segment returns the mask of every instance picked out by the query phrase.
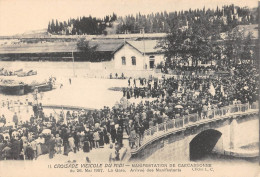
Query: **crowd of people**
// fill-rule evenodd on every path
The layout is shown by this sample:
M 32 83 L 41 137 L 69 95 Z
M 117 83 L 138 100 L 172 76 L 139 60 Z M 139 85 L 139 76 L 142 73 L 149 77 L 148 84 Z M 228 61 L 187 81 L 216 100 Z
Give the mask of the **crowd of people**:
M 94 148 L 103 148 L 105 144 L 114 144 L 116 149 L 115 153 L 117 153 L 114 160 L 120 158 L 118 153 L 123 144 L 122 142 L 123 138 L 123 133 L 120 127 L 114 123 L 101 122 L 97 118 L 99 112 L 97 111 L 92 112 L 80 111 L 67 112 L 61 111 L 59 115 L 55 117 L 51 114 L 46 116 L 40 104 L 36 112 L 36 108 L 34 108 L 34 115 L 30 116 L 30 121 L 20 122 L 19 123 L 16 112 L 13 117 L 14 127 L 4 127 L 3 131 L 0 135 L 0 159 L 35 159 L 42 154 L 49 153 L 49 158 L 53 158 L 54 154 L 62 153 L 67 156 L 70 151 L 75 153 L 82 149 L 85 153 L 89 152 Z M 0 122 L 5 123 L 6 119 L 2 117 Z M 108 126 L 104 126 L 104 124 L 108 124 Z
M 15 127 L 4 130 L 0 136 L 0 159 L 36 159 L 40 154 L 49 153 L 50 159 L 57 153 L 62 153 L 67 156 L 69 152 L 77 153 L 80 149 L 87 153 L 94 148 L 102 148 L 106 144 L 116 145 L 112 160 L 119 160 L 120 150 L 123 146 L 123 142 L 124 134 L 128 135 L 130 148 L 134 148 L 140 144 L 146 130 L 156 125 L 173 119 L 180 118 L 185 115 L 197 113 L 199 117 L 206 116 L 206 112 L 214 108 L 218 108 L 236 103 L 252 103 L 258 100 L 258 85 L 257 81 L 258 73 L 256 69 L 250 65 L 236 65 L 229 71 L 230 75 L 215 77 L 195 77 L 187 76 L 180 78 L 176 77 L 148 78 L 128 78 L 128 87 L 123 90 L 123 96 L 120 103 L 111 108 L 105 107 L 99 110 L 63 111 L 55 115 L 45 115 L 41 105 L 34 108 L 34 115 L 31 116 L 30 121 L 20 124 L 16 122 Z M 154 101 L 142 101 L 139 103 L 129 103 L 126 98 L 139 97 L 153 97 Z
M 230 104 L 235 99 L 239 100 L 243 103 L 256 101 L 257 95 L 257 70 L 250 65 L 238 65 L 230 70 L 230 75 L 214 77 L 205 77 L 203 76 L 199 77 L 195 77 L 191 75 L 186 75 L 183 77 L 169 77 L 155 78 L 151 77 L 148 79 L 142 78 L 136 79 L 128 78 L 128 87 L 122 88 L 123 96 L 129 99 L 133 97 L 138 98 L 139 96 L 147 98 L 176 99 L 181 98 L 176 102 L 183 102 L 182 104 L 186 104 L 186 101 L 191 101 L 197 105 L 199 101 L 204 105 L 206 103 L 213 104 L 217 103 L 223 106 Z

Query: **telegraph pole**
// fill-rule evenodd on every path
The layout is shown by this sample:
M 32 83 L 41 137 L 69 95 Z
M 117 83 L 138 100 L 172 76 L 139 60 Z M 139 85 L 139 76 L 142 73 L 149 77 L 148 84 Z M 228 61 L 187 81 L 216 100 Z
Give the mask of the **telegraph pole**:
M 146 63 L 145 60 L 145 52 L 146 54 L 145 49 L 145 42 L 144 38 L 145 28 L 143 26 L 142 30 L 143 36 L 143 44 L 144 50 L 143 57 L 144 55 L 143 65 L 144 69 L 146 69 L 145 64 Z
M 72 49 L 72 53 L 73 65 L 73 75 L 75 78 L 75 72 L 74 59 L 73 51 Z

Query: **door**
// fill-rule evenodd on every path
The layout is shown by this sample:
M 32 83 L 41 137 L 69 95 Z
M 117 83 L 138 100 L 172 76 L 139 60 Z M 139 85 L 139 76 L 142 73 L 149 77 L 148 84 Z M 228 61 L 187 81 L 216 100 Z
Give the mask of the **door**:
M 154 67 L 154 60 L 150 60 L 149 64 L 150 62 L 150 69 L 153 69 Z

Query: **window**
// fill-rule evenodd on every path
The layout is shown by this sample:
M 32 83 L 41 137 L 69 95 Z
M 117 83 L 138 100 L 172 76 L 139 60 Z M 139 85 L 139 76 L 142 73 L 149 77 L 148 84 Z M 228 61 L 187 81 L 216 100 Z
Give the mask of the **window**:
M 154 56 L 150 56 L 149 59 L 150 70 L 151 68 L 152 70 L 155 66 L 155 57 Z
M 132 65 L 136 65 L 136 57 L 134 56 L 130 58 L 132 58 Z
M 123 55 L 122 60 L 122 65 L 126 65 L 126 59 Z

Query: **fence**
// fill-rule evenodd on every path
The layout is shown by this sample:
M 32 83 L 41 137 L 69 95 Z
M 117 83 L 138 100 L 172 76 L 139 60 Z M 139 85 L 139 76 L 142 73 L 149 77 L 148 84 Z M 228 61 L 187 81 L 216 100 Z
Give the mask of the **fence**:
M 189 71 L 173 70 L 168 70 L 168 73 L 172 75 L 187 75 L 185 76 L 189 75 L 204 76 L 206 76 L 215 75 L 215 71 Z
M 247 112 L 251 110 L 257 110 L 258 108 L 258 102 L 254 102 L 253 104 L 245 103 L 247 104 L 237 104 L 220 108 L 210 110 L 205 113 L 204 116 L 200 116 L 197 114 L 193 114 L 184 116 L 184 117 L 171 120 L 169 120 L 166 122 L 157 125 L 145 130 L 144 134 L 142 138 L 137 137 L 136 144 L 135 148 L 131 150 L 136 151 L 141 147 L 151 140 L 163 135 L 172 131 L 190 126 L 197 124 L 200 124 L 204 122 L 213 121 L 217 119 L 219 119 L 226 116 L 230 116 L 234 115 L 238 113 L 243 113 Z

